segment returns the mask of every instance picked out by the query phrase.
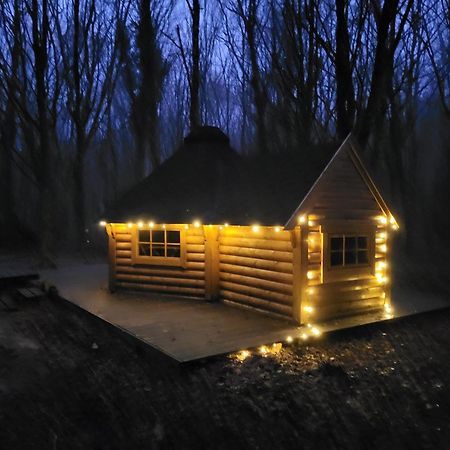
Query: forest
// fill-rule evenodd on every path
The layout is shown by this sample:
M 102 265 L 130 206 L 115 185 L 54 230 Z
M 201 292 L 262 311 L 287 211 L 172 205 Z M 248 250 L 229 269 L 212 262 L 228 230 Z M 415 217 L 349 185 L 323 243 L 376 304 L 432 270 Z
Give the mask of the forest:
M 48 265 L 60 251 L 86 251 L 91 243 L 91 236 L 106 207 L 168 158 L 189 131 L 205 124 L 218 126 L 229 135 L 234 149 L 247 156 L 300 152 L 305 161 L 321 146 L 340 143 L 351 131 L 357 137 L 371 172 L 381 181 L 402 229 L 401 244 L 408 253 L 423 258 L 448 257 L 450 218 L 447 203 L 450 196 L 450 5 L 446 0 L 29 0 L 1 0 L 0 11 L 0 246 L 34 248 Z

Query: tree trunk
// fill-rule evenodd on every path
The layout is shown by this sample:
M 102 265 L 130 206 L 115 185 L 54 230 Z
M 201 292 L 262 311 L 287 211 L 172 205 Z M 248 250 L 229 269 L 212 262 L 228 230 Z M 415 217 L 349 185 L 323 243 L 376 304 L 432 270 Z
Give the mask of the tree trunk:
M 191 14 L 192 18 L 192 65 L 190 89 L 190 95 L 191 99 L 190 106 L 190 127 L 192 131 L 201 125 L 200 110 L 200 101 L 199 97 L 200 91 L 200 48 L 199 41 L 200 19 L 200 4 L 199 0 L 192 0 Z

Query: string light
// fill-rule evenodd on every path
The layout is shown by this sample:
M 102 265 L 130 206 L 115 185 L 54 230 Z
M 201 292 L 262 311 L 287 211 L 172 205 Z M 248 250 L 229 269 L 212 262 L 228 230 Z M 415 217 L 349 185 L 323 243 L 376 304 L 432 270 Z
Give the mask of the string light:
M 314 308 L 311 306 L 304 306 L 304 311 L 310 314 L 314 312 Z
M 164 229 L 166 229 L 166 224 L 163 224 L 162 227 Z
M 299 223 L 302 224 L 306 222 L 306 217 L 303 215 L 299 217 L 298 220 Z
M 106 221 L 101 221 L 100 220 L 99 225 L 103 227 L 106 226 Z
M 252 226 L 253 233 L 254 232 L 259 232 L 260 230 L 260 229 L 259 225 L 256 225 L 256 224 Z
M 311 333 L 312 331 L 313 335 L 318 336 L 322 335 L 321 334 L 320 330 L 318 328 L 314 327 L 311 329 Z
M 144 222 L 140 221 L 138 223 L 138 228 L 142 228 L 143 227 L 143 223 Z
M 128 225 L 128 228 L 132 228 L 133 224 L 133 223 L 130 222 L 126 225 Z
M 293 341 L 293 337 L 291 336 L 287 336 L 286 341 L 288 343 L 292 343 Z
M 314 226 L 314 222 L 311 220 L 308 221 L 308 226 L 310 227 Z
M 185 224 L 184 227 L 185 230 L 188 230 L 189 229 L 189 225 Z
M 307 274 L 307 278 L 310 280 L 314 278 L 314 272 L 312 271 L 308 271 Z
M 201 225 L 200 221 L 197 220 L 193 222 L 193 224 L 195 228 L 199 228 Z
M 275 226 L 274 230 L 275 228 L 275 232 L 280 232 L 281 230 L 282 229 L 278 226 Z
M 230 225 L 226 222 L 225 224 L 224 222 L 224 226 L 227 227 Z
M 300 337 L 301 337 L 302 340 L 306 340 L 308 339 L 308 335 L 306 333 L 302 333 Z
M 155 224 L 153 223 L 155 222 L 150 221 L 148 224 L 150 228 L 153 228 Z

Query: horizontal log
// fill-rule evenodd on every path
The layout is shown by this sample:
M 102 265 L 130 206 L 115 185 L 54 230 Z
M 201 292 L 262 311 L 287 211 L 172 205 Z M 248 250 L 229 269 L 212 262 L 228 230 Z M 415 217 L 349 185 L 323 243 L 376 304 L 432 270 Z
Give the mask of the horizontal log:
M 204 289 L 201 288 L 197 288 L 182 286 L 183 287 L 173 286 L 155 285 L 138 283 L 134 283 L 121 281 L 117 281 L 116 287 L 139 291 L 143 291 L 158 292 L 168 294 L 176 294 L 186 296 L 204 297 Z
M 116 250 L 131 250 L 131 242 L 117 242 L 116 245 Z
M 195 228 L 197 227 L 190 226 L 188 230 L 186 230 L 186 237 L 189 238 L 195 236 L 199 236 L 204 237 L 204 234 L 203 227 Z
M 279 233 L 275 231 L 274 227 L 265 227 L 261 226 L 258 232 L 253 231 L 252 227 L 248 226 L 235 227 L 232 226 L 228 227 L 224 227 L 219 231 L 220 238 L 228 237 L 237 238 L 255 238 L 259 240 L 291 241 L 291 235 L 290 231 L 280 229 Z
M 131 266 L 132 264 L 131 256 L 130 258 L 126 258 L 118 257 L 116 259 L 116 266 Z
M 254 297 L 286 305 L 292 305 L 292 296 L 264 289 L 248 286 L 242 284 L 221 280 L 220 281 L 220 290 L 224 289 L 229 291 Z
M 333 318 L 362 313 L 366 313 L 372 311 L 379 310 L 383 308 L 384 302 L 378 298 L 371 299 L 367 299 L 362 301 L 349 302 L 345 302 L 334 305 L 328 305 L 324 307 L 320 308 L 316 308 L 314 312 L 314 319 L 322 321 L 327 320 Z
M 232 264 L 238 266 L 261 269 L 275 272 L 279 273 L 283 273 L 292 275 L 293 269 L 292 262 L 282 262 L 259 259 L 238 256 L 232 255 L 220 254 L 220 263 L 228 264 Z
M 186 253 L 186 258 L 188 262 L 203 262 L 203 264 L 205 260 L 205 256 L 204 253 Z
M 116 242 L 126 242 L 131 243 L 131 234 L 126 234 L 116 233 L 115 236 Z
M 378 214 L 379 214 L 379 210 L 360 209 L 346 208 L 342 209 L 338 208 L 322 208 L 314 207 L 313 212 L 316 214 L 321 214 L 327 217 L 327 219 L 337 219 L 342 217 L 344 210 L 348 219 L 371 219 Z
M 121 273 L 116 273 L 116 278 L 118 281 L 131 282 L 136 282 L 144 284 L 149 284 L 170 286 L 191 287 L 204 287 L 205 283 L 204 279 L 191 279 L 174 277 L 162 276 L 139 275 L 128 273 Z
M 205 245 L 203 244 L 190 244 L 186 245 L 186 250 L 188 254 L 197 253 L 203 253 L 204 255 L 205 249 Z
M 276 303 L 259 298 L 257 298 L 236 292 L 223 289 L 220 292 L 220 294 L 223 299 L 242 304 L 248 306 L 266 311 L 273 312 L 284 315 L 285 316 L 292 317 L 292 307 Z
M 204 273 L 205 265 L 204 261 L 200 262 L 188 261 L 187 260 L 183 266 L 184 269 L 203 271 Z M 131 258 L 116 258 L 116 266 L 126 267 L 127 266 L 131 267 L 135 267 L 132 262 Z M 164 268 L 168 266 L 161 266 L 149 264 L 144 265 L 150 267 L 162 267 Z
M 272 250 L 263 250 L 250 248 L 246 248 L 230 246 L 219 245 L 219 252 L 226 255 L 231 255 L 245 257 L 262 259 L 271 261 L 288 262 L 292 263 L 292 252 L 284 252 Z
M 321 253 L 319 252 L 309 252 L 308 255 L 308 263 L 311 264 L 320 264 L 321 262 Z
M 116 253 L 116 257 L 121 258 L 131 258 L 131 250 L 117 250 Z
M 334 293 L 355 290 L 365 289 L 371 287 L 375 287 L 380 286 L 379 281 L 374 277 L 369 277 L 365 276 L 364 278 L 353 280 L 346 280 L 338 281 L 327 283 L 322 284 L 320 287 L 315 289 L 320 289 L 323 295 L 330 292 Z
M 244 276 L 239 274 L 224 272 L 220 272 L 220 282 L 230 282 L 248 287 L 253 288 L 261 289 L 266 291 L 275 293 L 284 294 L 291 298 L 292 294 L 292 287 L 283 283 L 276 282 L 250 276 Z
M 247 276 L 255 277 L 260 279 L 273 281 L 286 284 L 291 286 L 293 281 L 293 275 L 289 273 L 283 273 L 269 270 L 265 270 L 257 268 L 231 264 L 220 263 L 219 268 L 220 272 L 224 272 Z
M 193 235 L 188 234 L 186 237 L 186 242 L 188 245 L 191 244 L 204 244 L 205 240 L 204 236 L 202 234 L 201 236 Z
M 319 286 L 313 294 L 308 294 L 309 303 L 316 305 L 336 304 L 342 302 L 348 302 L 368 299 L 377 297 L 381 298 L 384 291 L 384 288 L 380 286 L 376 286 L 355 290 L 340 291 L 334 292 L 330 290 L 323 292 Z
M 253 248 L 254 249 L 271 250 L 288 252 L 292 252 L 292 245 L 290 241 L 282 241 L 266 239 L 262 239 L 247 237 L 244 238 L 240 237 L 220 237 L 219 242 L 220 245 L 235 247 Z
M 144 275 L 165 276 L 177 278 L 200 279 L 204 279 L 204 270 L 186 270 L 182 268 L 166 268 L 152 267 L 150 268 L 146 266 L 116 266 L 116 272 L 118 273 L 127 274 Z

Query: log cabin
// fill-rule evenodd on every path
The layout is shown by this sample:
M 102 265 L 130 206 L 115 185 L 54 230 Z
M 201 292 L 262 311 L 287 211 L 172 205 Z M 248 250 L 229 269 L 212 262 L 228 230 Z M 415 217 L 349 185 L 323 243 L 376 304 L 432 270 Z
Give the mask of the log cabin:
M 243 158 L 231 148 L 228 137 L 216 127 L 202 127 L 187 136 L 178 150 L 150 175 L 124 195 L 110 210 L 102 224 L 106 229 L 109 242 L 109 287 L 111 291 L 127 289 L 220 301 L 292 319 L 300 324 L 316 322 L 347 315 L 390 308 L 389 242 L 391 229 L 397 229 L 398 225 L 363 164 L 355 141 L 350 134 L 338 149 L 328 150 L 328 164 L 323 168 L 324 152 L 308 152 L 309 165 L 301 153 L 257 158 Z

